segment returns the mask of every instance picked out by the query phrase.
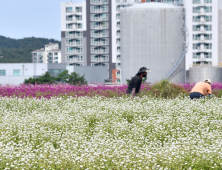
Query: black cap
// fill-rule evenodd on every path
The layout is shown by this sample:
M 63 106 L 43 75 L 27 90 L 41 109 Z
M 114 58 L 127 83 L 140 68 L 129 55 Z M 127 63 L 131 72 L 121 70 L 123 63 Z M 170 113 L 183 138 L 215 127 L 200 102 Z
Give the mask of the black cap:
M 140 75 L 138 74 L 143 73 L 148 72 L 146 73 L 151 72 L 151 70 L 146 68 L 147 67 L 141 67 L 138 72 L 137 75 Z

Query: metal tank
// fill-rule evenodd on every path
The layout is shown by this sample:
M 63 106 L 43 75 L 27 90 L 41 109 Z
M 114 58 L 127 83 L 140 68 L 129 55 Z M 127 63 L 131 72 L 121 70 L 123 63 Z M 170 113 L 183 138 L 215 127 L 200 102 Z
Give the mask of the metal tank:
M 146 67 L 151 69 L 151 73 L 148 73 L 148 80 L 146 81 L 153 83 L 167 78 L 173 82 L 177 83 L 180 82 L 182 83 L 185 82 L 185 60 L 186 48 L 185 13 L 184 8 L 180 6 L 176 6 L 172 4 L 160 3 L 143 3 L 126 8 L 121 9 L 121 78 L 123 83 L 126 83 L 126 79 L 129 79 L 135 75 L 138 71 L 140 67 Z
M 218 82 L 222 82 L 222 67 L 216 66 L 209 66 L 205 65 L 207 66 L 202 65 L 204 66 L 199 66 L 191 67 L 189 70 L 189 82 L 192 83 L 196 83 L 200 81 L 205 81 L 203 80 L 209 79 L 213 82 L 217 83 Z

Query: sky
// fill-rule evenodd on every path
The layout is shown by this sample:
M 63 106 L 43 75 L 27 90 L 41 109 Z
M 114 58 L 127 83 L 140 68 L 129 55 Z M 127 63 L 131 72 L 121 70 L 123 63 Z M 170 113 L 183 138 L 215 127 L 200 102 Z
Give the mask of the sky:
M 36 37 L 45 38 L 52 38 L 57 40 L 61 40 L 60 11 L 60 6 L 61 2 L 70 2 L 70 0 L 0 0 L 0 35 L 12 38 L 19 39 L 27 37 L 32 37 L 32 36 Z M 84 0 L 72 0 L 72 2 L 81 2 Z
M 12 38 L 19 39 L 27 37 L 31 37 L 52 38 L 57 40 L 61 40 L 60 11 L 60 3 L 63 1 L 69 2 L 71 0 L 0 0 L 0 35 Z M 72 0 L 72 2 L 76 3 L 81 2 L 84 0 Z M 222 0 L 219 0 L 219 7 L 222 8 Z

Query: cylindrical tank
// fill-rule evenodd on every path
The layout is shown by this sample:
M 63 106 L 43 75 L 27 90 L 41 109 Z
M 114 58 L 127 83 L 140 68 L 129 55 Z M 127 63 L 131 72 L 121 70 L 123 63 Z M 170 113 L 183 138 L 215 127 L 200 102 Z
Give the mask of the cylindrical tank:
M 170 69 L 173 69 L 174 63 L 177 61 L 184 49 L 185 37 L 183 33 L 184 23 L 184 12 L 182 7 L 179 7 L 172 4 L 162 3 L 142 3 L 121 10 L 121 76 L 123 83 L 126 83 L 126 79 L 129 79 L 135 75 L 138 71 L 140 67 L 146 67 L 152 70 L 148 75 L 148 80 L 146 81 L 153 83 L 162 79 L 166 77 L 163 77 L 168 73 Z M 185 82 L 185 57 L 175 71 L 171 74 L 170 79 L 174 82 Z
M 222 82 L 222 67 L 210 66 L 203 66 L 205 65 L 201 66 L 191 67 L 189 70 L 189 82 L 192 83 L 196 83 L 200 81 L 205 81 L 203 80 L 209 79 L 213 82 L 217 83 L 218 82 Z

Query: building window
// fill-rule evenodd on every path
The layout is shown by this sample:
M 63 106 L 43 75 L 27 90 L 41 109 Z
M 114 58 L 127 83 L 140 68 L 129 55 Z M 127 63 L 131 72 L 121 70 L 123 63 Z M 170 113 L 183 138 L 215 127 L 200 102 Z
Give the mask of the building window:
M 81 21 L 82 19 L 82 15 L 78 15 L 77 17 L 76 15 L 76 20 Z
M 20 76 L 20 70 L 16 70 L 18 69 L 14 70 L 13 71 L 13 76 Z
M 43 56 L 43 53 L 38 53 L 38 56 Z
M 49 71 L 47 71 L 51 74 L 49 75 L 56 77 L 60 75 L 58 74 L 60 74 L 64 71 L 66 70 L 64 69 L 49 69 Z
M 55 51 L 54 55 L 58 55 L 57 51 L 56 53 Z
M 212 22 L 212 16 L 204 16 L 206 22 Z
M 37 53 L 33 53 L 34 56 L 37 56 Z
M 82 12 L 82 7 L 76 7 L 76 12 Z
M 37 57 L 34 57 L 34 60 L 37 60 Z
M 54 60 L 58 60 L 58 57 L 54 57 Z
M 82 28 L 82 24 L 80 23 L 78 23 L 78 28 Z
M 72 7 L 67 7 L 66 10 L 67 13 L 71 13 L 72 11 Z
M 193 0 L 193 4 L 200 4 L 200 0 Z
M 58 61 L 54 61 L 54 63 L 58 63 Z
M 6 70 L 0 70 L 0 76 L 6 76 Z
M 205 3 L 212 3 L 212 0 L 205 0 Z
M 207 58 L 211 59 L 212 57 L 212 53 L 211 52 L 209 53 L 204 53 L 204 57 Z

